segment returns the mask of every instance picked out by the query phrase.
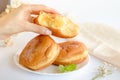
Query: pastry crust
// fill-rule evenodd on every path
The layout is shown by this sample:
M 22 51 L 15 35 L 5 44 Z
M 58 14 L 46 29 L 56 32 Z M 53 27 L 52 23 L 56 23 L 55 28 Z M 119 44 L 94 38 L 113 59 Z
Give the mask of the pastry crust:
M 40 35 L 36 37 L 31 40 L 26 46 L 21 53 L 19 57 L 19 63 L 24 66 L 30 69 L 35 70 L 40 70 L 47 67 L 53 63 L 57 57 L 59 53 L 60 49 L 59 45 L 55 43 L 53 39 L 49 36 L 46 35 L 42 36 L 44 35 Z
M 74 37 L 79 33 L 79 29 L 78 25 L 73 22 L 68 18 L 64 16 L 58 14 L 54 14 L 50 13 L 40 12 L 39 16 L 35 19 L 35 23 L 37 23 L 39 25 L 46 27 L 51 30 L 53 35 L 58 37 L 65 38 L 70 38 Z
M 86 47 L 82 42 L 74 41 L 66 41 L 68 42 L 64 42 L 59 44 L 61 48 L 60 54 L 59 55 L 55 61 L 54 64 L 58 65 L 62 64 L 63 65 L 73 64 L 71 63 L 76 64 L 77 64 L 85 60 L 88 56 L 88 51 Z

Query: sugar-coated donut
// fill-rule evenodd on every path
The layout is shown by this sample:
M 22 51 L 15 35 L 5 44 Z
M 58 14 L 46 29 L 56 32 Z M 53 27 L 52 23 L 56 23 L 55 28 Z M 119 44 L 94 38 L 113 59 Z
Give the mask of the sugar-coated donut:
M 51 30 L 53 35 L 58 37 L 65 38 L 70 38 L 74 37 L 78 34 L 79 30 L 79 29 L 78 25 L 73 22 L 68 18 L 64 16 L 57 14 L 48 13 L 41 11 L 43 12 L 40 12 L 39 16 L 36 18 L 34 22 L 37 24 L 41 25 L 42 26 L 46 27 Z
M 76 64 L 80 63 L 86 59 L 87 57 L 88 59 L 88 51 L 85 45 L 86 44 L 81 43 L 83 42 L 73 41 L 66 41 L 68 42 L 63 42 L 59 44 L 61 48 L 60 54 L 59 55 L 53 64 L 60 65 L 60 64 L 65 65 L 72 64 Z
M 40 70 L 47 67 L 53 63 L 57 57 L 60 51 L 60 48 L 58 44 L 56 44 L 54 40 L 49 36 L 46 35 L 42 36 L 44 35 L 40 35 L 36 37 L 31 40 L 30 41 L 26 46 L 21 53 L 19 57 L 19 63 L 25 67 L 26 67 L 32 70 Z

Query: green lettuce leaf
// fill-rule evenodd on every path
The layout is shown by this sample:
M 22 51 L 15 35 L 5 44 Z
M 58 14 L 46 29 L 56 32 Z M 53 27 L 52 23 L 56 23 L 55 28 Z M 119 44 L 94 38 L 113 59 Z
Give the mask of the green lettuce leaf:
M 71 64 L 67 65 L 63 66 L 65 65 L 59 65 L 59 71 L 63 73 L 63 72 L 67 72 L 76 70 L 76 64 Z

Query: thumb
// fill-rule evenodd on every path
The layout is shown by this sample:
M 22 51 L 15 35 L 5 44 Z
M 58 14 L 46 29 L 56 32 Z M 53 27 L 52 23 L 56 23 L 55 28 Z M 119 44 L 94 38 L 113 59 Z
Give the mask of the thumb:
M 28 22 L 26 27 L 27 31 L 35 32 L 36 33 L 46 35 L 50 35 L 51 33 L 51 31 L 45 27 L 37 25 L 38 24 L 30 23 Z

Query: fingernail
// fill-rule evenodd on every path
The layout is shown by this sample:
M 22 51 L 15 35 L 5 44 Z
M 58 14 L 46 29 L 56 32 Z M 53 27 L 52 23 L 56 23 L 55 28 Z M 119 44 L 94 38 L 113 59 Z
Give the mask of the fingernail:
M 49 35 L 53 33 L 49 30 L 45 30 L 47 31 L 45 33 Z

